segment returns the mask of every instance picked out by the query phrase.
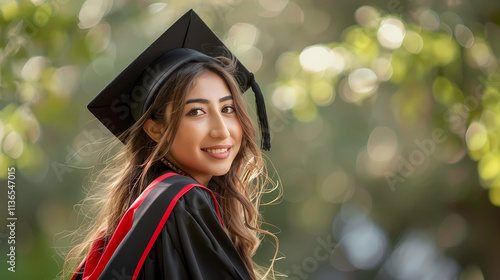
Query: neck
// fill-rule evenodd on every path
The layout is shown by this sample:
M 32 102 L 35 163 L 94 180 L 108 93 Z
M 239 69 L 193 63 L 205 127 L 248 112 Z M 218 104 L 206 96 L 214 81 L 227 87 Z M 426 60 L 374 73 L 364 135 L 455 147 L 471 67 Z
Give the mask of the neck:
M 207 186 L 212 177 L 213 176 L 209 176 L 201 174 L 195 170 L 187 168 L 187 167 L 182 169 L 178 167 L 182 165 L 169 155 L 167 154 L 166 158 L 161 161 L 168 167 L 180 174 L 190 177 L 195 180 L 200 184 L 204 186 Z
M 175 165 L 166 159 L 165 158 L 161 158 L 162 163 L 170 168 L 175 172 L 181 175 L 182 175 L 186 176 L 191 177 L 191 176 Z

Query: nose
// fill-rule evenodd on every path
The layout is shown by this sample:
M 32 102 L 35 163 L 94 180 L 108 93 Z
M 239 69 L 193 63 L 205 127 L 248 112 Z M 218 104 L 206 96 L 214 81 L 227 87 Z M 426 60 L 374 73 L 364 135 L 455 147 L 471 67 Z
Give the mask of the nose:
M 220 113 L 216 114 L 213 114 L 211 119 L 210 126 L 211 126 L 210 131 L 210 136 L 214 138 L 227 139 L 230 135 L 230 133 L 224 118 Z

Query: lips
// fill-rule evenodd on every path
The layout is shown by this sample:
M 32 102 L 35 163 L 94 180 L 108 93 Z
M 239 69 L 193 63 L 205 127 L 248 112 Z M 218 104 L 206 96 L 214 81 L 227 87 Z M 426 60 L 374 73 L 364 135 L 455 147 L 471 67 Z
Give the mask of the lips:
M 200 149 L 205 152 L 205 153 L 213 158 L 218 159 L 224 159 L 228 157 L 229 157 L 231 150 L 231 145 L 216 145 L 218 146 L 213 146 L 205 148 Z
M 201 149 L 203 150 L 210 153 L 218 154 L 223 153 L 229 150 L 227 149 L 229 148 L 224 148 L 226 149 Z

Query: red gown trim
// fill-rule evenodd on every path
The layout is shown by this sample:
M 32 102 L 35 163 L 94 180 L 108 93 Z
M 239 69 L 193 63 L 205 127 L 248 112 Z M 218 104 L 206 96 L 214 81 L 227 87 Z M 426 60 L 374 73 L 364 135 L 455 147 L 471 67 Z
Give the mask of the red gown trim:
M 79 266 L 77 271 L 80 271 L 81 267 L 85 264 L 82 280 L 96 280 L 102 272 L 106 265 L 118 246 L 131 228 L 135 211 L 141 204 L 154 187 L 163 180 L 171 176 L 180 175 L 176 173 L 167 173 L 154 180 L 134 202 L 126 212 L 122 218 L 103 253 L 101 251 L 104 245 L 104 240 L 100 239 L 95 241 L 88 256 Z M 132 280 L 136 279 L 145 260 L 151 248 L 156 240 L 178 200 L 186 193 L 194 187 L 200 187 L 209 191 L 215 203 L 217 214 L 220 222 L 223 227 L 218 205 L 215 196 L 211 190 L 204 186 L 197 184 L 188 184 L 175 196 L 167 208 L 162 218 L 142 255 L 140 260 L 136 267 Z M 77 273 L 76 272 L 70 280 L 76 279 Z

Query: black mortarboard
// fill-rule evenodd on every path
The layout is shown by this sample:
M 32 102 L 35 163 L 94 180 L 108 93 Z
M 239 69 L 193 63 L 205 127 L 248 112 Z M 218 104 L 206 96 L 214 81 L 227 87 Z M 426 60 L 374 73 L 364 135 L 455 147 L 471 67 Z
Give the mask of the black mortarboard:
M 188 62 L 210 60 L 214 57 L 222 55 L 229 50 L 193 10 L 189 10 L 167 30 L 129 65 L 86 106 L 90 112 L 116 136 L 120 135 L 139 119 L 149 107 L 159 88 L 172 72 Z M 243 93 L 250 87 L 254 91 L 261 135 L 262 147 L 265 151 L 270 149 L 270 138 L 267 117 L 263 95 L 253 75 L 237 60 L 237 67 L 238 71 L 235 77 Z

